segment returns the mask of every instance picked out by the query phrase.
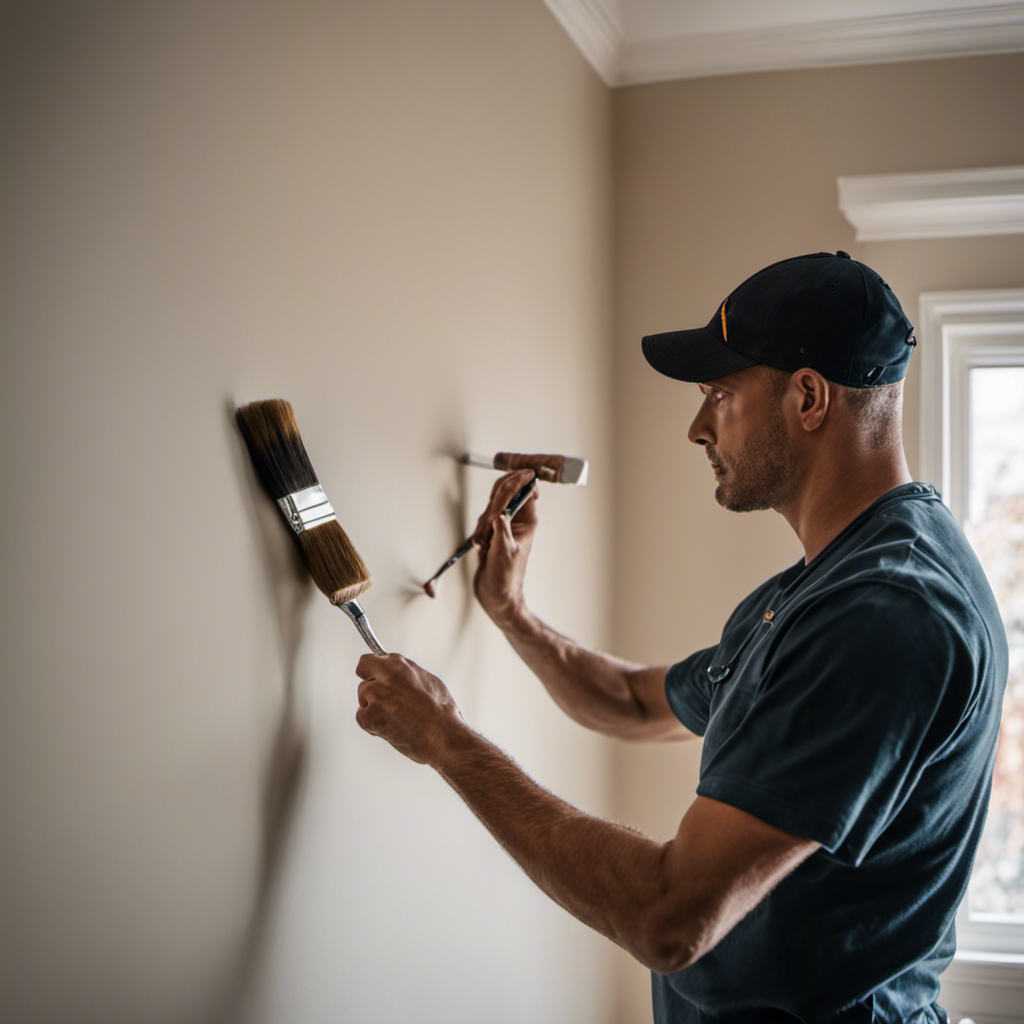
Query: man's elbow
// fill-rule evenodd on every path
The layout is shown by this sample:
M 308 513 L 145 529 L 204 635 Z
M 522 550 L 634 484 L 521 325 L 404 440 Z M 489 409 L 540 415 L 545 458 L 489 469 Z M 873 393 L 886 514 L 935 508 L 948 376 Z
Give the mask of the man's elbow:
M 674 974 L 685 969 L 698 959 L 699 954 L 692 947 L 666 944 L 662 947 L 654 950 L 644 959 L 644 965 L 656 974 L 665 975 Z
M 711 949 L 714 943 L 710 938 L 709 930 L 692 924 L 688 926 L 674 923 L 666 926 L 652 928 L 649 934 L 643 961 L 646 966 L 655 973 L 665 975 L 679 972 L 690 966 Z

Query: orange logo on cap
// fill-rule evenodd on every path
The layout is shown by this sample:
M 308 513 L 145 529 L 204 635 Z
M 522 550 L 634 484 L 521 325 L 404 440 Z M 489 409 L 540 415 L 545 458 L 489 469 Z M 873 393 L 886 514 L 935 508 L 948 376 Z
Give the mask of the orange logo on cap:
M 723 335 L 726 342 L 727 341 L 726 308 L 726 302 L 723 302 L 720 313 Z

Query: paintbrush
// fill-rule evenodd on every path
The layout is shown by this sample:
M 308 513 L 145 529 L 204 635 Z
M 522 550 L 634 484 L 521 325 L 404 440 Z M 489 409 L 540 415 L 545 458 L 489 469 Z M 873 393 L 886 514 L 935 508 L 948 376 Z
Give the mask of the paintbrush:
M 472 536 L 467 539 L 423 586 L 426 593 L 432 598 L 436 596 L 436 580 L 473 548 Z M 519 490 L 500 515 L 511 519 L 529 497 L 538 479 L 536 474 L 524 487 Z
M 498 452 L 493 455 L 483 455 L 470 452 L 461 457 L 460 461 L 468 465 L 492 468 L 504 471 L 526 468 L 534 469 L 542 481 L 556 483 L 586 485 L 588 476 L 588 462 L 582 458 L 560 454 L 530 454 L 515 452 Z
M 267 493 L 277 504 L 295 534 L 311 576 L 321 591 L 348 615 L 371 650 L 380 655 L 386 653 L 376 639 L 357 598 L 373 584 L 370 572 L 342 527 L 317 478 L 305 449 L 291 404 L 281 398 L 247 403 L 236 410 L 236 419 L 258 477 Z

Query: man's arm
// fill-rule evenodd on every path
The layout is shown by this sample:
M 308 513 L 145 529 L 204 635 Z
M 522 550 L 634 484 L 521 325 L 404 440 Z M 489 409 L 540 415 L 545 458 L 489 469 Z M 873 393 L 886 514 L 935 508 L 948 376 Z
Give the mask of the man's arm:
M 578 723 L 595 731 L 626 740 L 671 741 L 697 738 L 679 720 L 670 707 L 665 692 L 665 682 L 668 666 L 648 667 L 633 664 L 604 653 L 588 649 L 553 629 L 525 607 L 516 617 L 506 621 L 502 628 L 512 647 L 540 680 L 561 709 Z
M 659 843 L 631 829 L 584 814 L 536 784 L 508 756 L 465 724 L 443 682 L 400 656 L 363 655 L 357 670 L 360 676 L 358 723 L 367 731 L 382 736 L 406 756 L 436 768 L 534 882 L 565 909 L 630 952 L 640 963 L 661 974 L 683 969 L 715 946 L 776 884 L 816 850 L 819 844 L 770 826 L 729 805 L 703 797 L 695 798 L 671 843 Z
M 675 716 L 665 696 L 666 666 L 646 668 L 582 646 L 549 626 L 527 608 L 523 594 L 525 569 L 537 524 L 536 489 L 511 522 L 499 514 L 516 492 L 529 480 L 531 470 L 520 470 L 497 480 L 487 508 L 480 517 L 473 537 L 481 556 L 474 587 L 482 606 L 505 635 L 514 649 L 539 679 L 562 710 L 583 726 L 618 738 L 636 740 L 682 740 L 696 738 Z

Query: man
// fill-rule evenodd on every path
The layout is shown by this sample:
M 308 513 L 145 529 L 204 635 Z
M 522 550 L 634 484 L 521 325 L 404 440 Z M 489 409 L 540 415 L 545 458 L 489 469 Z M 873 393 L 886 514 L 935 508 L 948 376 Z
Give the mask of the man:
M 719 307 L 706 328 L 645 337 L 643 354 L 660 373 L 699 385 L 705 399 L 688 432 L 713 466 L 719 504 L 736 511 L 774 508 L 786 517 L 806 549 L 804 558 L 758 588 L 732 613 L 718 644 L 669 667 L 642 667 L 585 649 L 547 626 L 527 609 L 521 586 L 538 516 L 531 499 L 511 525 L 499 512 L 529 477 L 523 470 L 500 479 L 473 535 L 482 556 L 475 587 L 481 604 L 566 713 L 590 728 L 627 740 L 704 738 L 700 783 L 673 840 L 662 844 L 616 824 L 588 817 L 536 785 L 509 758 L 465 724 L 442 681 L 397 655 L 361 658 L 358 723 L 442 775 L 536 883 L 570 912 L 620 945 L 651 969 L 656 1021 L 759 1024 L 778 1022 L 945 1022 L 937 980 L 956 948 L 952 919 L 966 886 L 986 812 L 1007 660 L 1006 639 L 991 591 L 960 530 L 931 486 L 911 481 L 900 436 L 901 389 L 915 336 L 893 293 L 875 272 L 841 252 L 785 259 L 745 280 Z

